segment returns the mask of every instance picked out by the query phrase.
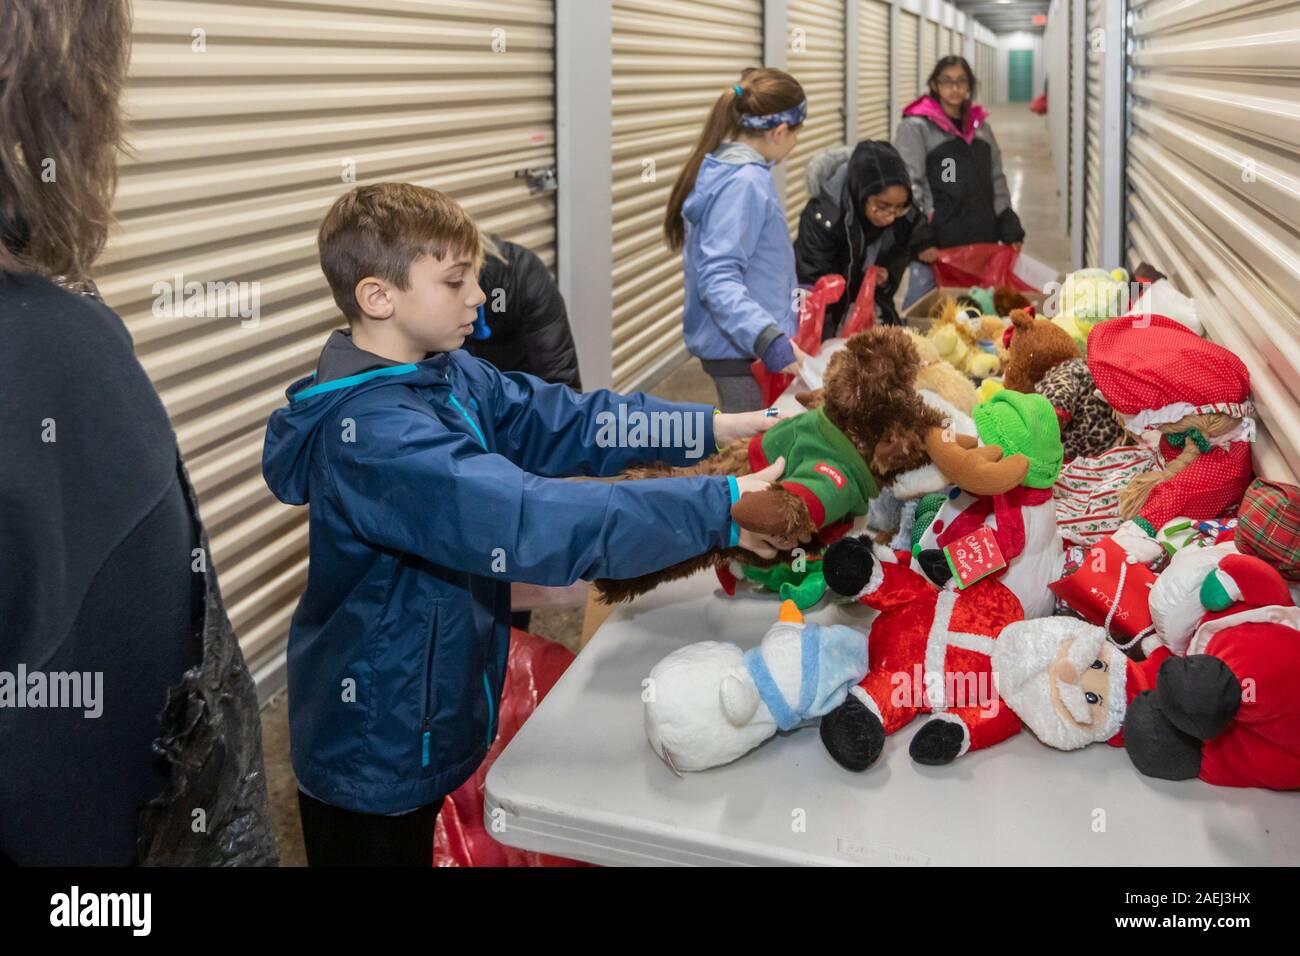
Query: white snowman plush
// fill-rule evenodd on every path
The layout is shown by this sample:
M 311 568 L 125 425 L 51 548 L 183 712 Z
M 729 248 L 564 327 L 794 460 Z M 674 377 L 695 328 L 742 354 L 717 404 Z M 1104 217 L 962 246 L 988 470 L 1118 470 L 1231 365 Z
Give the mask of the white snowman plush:
M 743 653 L 735 643 L 707 641 L 681 647 L 657 663 L 651 672 L 645 696 L 645 726 L 648 739 L 654 752 L 676 772 L 698 771 L 729 763 L 756 747 L 779 730 L 791 730 L 838 707 L 867 670 L 867 639 L 863 633 L 845 625 L 820 625 L 804 621 L 796 605 L 787 599 L 781 606 L 779 621 L 768 630 L 759 646 Z

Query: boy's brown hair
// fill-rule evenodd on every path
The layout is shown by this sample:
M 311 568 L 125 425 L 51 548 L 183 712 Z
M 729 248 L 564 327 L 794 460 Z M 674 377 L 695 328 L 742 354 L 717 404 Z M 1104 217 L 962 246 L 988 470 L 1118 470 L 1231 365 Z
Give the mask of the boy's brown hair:
M 336 200 L 323 219 L 317 236 L 320 264 L 339 308 L 351 323 L 362 317 L 354 295 L 357 284 L 368 275 L 380 278 L 405 291 L 409 286 L 409 269 L 422 254 L 441 259 L 453 253 L 471 256 L 476 270 L 481 266 L 482 256 L 478 227 L 460 205 L 447 195 L 436 190 L 404 183 L 387 182 L 357 187 Z

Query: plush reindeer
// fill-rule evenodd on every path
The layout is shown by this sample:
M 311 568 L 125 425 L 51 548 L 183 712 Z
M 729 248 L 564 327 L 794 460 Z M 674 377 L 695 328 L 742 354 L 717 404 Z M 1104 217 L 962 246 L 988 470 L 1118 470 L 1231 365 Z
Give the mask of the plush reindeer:
M 755 438 L 734 442 L 695 466 L 680 468 L 658 465 L 628 470 L 625 479 L 644 479 L 688 475 L 744 475 L 760 470 L 781 455 L 787 459 L 783 479 L 765 491 L 745 493 L 732 507 L 732 519 L 747 530 L 796 543 L 805 542 L 813 555 L 848 530 L 855 516 L 865 514 L 869 499 L 898 475 L 929 463 L 931 450 L 944 438 L 942 415 L 925 404 L 913 387 L 920 362 L 915 348 L 902 328 L 879 327 L 854 335 L 830 361 L 822 389 L 796 396 L 810 410 L 784 420 Z M 602 601 L 610 604 L 631 599 L 662 584 L 732 560 L 759 567 L 770 567 L 792 560 L 789 552 L 767 559 L 739 547 L 716 550 L 651 574 L 624 580 L 603 579 L 594 582 Z

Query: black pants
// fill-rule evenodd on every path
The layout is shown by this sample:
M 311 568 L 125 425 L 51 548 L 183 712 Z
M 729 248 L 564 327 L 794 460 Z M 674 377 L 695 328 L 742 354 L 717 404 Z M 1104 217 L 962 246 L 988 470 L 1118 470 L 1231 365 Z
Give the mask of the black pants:
M 400 816 L 375 815 L 341 809 L 315 799 L 299 790 L 298 795 L 304 842 L 309 866 L 432 866 L 435 821 L 445 798 Z

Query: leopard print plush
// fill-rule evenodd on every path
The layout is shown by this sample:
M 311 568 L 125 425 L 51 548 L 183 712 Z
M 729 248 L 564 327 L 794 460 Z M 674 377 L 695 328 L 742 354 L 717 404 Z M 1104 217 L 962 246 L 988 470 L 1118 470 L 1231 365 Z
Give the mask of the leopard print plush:
M 1084 359 L 1078 358 L 1066 361 L 1048 371 L 1035 387 L 1036 391 L 1047 399 L 1058 412 L 1058 417 L 1061 421 L 1061 435 L 1066 460 L 1078 457 L 1093 457 L 1128 440 L 1127 433 L 1116 417 L 1111 406 L 1097 394 L 1094 379 Z

